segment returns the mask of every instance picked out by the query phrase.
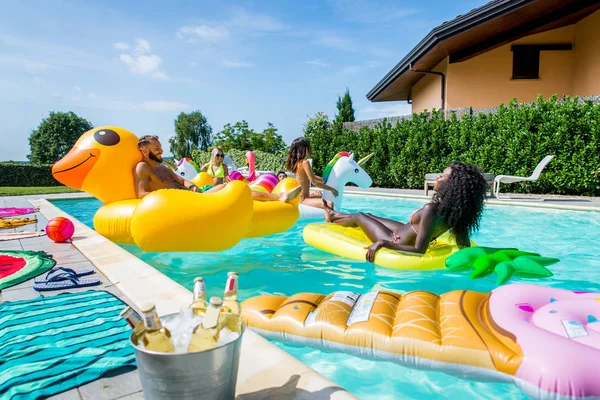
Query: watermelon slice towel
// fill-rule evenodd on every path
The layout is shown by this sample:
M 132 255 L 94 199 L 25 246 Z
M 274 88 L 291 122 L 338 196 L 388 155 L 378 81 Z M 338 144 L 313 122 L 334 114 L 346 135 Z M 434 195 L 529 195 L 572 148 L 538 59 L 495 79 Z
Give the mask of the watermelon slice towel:
M 56 262 L 51 255 L 43 251 L 24 251 L 0 250 L 0 290 L 23 282 L 29 279 L 37 276 L 47 271 L 55 266 Z

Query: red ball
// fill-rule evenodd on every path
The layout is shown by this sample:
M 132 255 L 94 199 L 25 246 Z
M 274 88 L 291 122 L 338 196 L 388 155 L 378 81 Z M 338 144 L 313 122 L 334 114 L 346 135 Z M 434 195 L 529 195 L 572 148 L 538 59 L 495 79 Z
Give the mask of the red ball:
M 57 217 L 50 220 L 46 226 L 46 234 L 49 238 L 58 243 L 67 241 L 73 236 L 74 230 L 74 226 L 72 222 L 68 219 L 63 217 Z

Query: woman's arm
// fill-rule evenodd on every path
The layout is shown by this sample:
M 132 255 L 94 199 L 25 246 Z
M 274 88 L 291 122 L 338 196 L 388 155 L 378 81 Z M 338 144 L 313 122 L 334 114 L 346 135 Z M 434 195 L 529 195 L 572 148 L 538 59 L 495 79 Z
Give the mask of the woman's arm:
M 325 184 L 323 178 L 317 176 L 313 173 L 312 169 L 307 159 L 302 162 L 302 167 L 306 174 L 310 182 L 315 186 L 324 190 L 331 191 L 332 194 L 337 197 L 339 192 L 334 188 Z
M 227 178 L 229 174 L 228 167 L 223 162 L 222 167 L 223 165 L 224 174 L 224 178 Z
M 210 164 L 211 163 L 208 163 L 204 164 L 201 168 L 201 172 L 207 172 L 208 168 Z
M 380 240 L 367 247 L 368 250 L 366 256 L 367 261 L 372 262 L 374 261 L 375 253 L 382 247 L 409 253 L 423 254 L 427 251 L 435 226 L 437 217 L 434 208 L 433 204 L 429 204 L 424 206 L 421 212 L 420 219 L 417 229 L 418 233 L 414 245 L 399 244 L 388 240 Z

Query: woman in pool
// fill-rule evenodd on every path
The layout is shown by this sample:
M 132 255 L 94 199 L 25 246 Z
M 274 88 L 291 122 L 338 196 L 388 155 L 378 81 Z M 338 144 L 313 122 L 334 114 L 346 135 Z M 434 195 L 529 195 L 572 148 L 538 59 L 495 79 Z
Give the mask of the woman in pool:
M 286 165 L 287 170 L 294 172 L 296 176 L 296 180 L 302 188 L 300 196 L 300 203 L 310 206 L 319 208 L 323 208 L 323 205 L 320 192 L 310 192 L 310 184 L 322 189 L 330 191 L 334 196 L 338 196 L 338 191 L 334 188 L 327 185 L 322 177 L 315 175 L 312 170 L 310 163 L 306 158 L 310 157 L 312 151 L 310 143 L 306 138 L 301 137 L 294 140 L 291 145 L 287 156 Z
M 223 184 L 225 177 L 229 175 L 228 172 L 228 167 L 223 163 L 224 159 L 224 153 L 221 147 L 214 147 L 211 153 L 211 157 L 210 162 L 203 165 L 201 169 L 202 172 L 207 172 L 213 179 L 214 186 L 218 185 Z
M 448 230 L 454 235 L 459 246 L 470 246 L 470 235 L 478 230 L 486 196 L 486 181 L 477 167 L 460 162 L 452 162 L 437 179 L 434 187 L 435 193 L 431 202 L 412 213 L 408 224 L 363 213 L 349 214 L 344 214 L 334 211 L 324 202 L 326 220 L 347 227 L 360 227 L 373 244 L 367 247 L 366 261 L 374 262 L 375 253 L 382 247 L 412 253 L 424 254 L 432 241 Z

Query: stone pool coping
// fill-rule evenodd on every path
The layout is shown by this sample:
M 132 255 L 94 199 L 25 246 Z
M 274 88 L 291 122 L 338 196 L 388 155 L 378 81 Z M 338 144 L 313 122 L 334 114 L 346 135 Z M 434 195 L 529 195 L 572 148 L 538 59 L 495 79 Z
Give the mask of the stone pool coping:
M 28 199 L 32 205 L 39 208 L 41 214 L 48 219 L 61 216 L 71 219 L 75 226 L 76 237 L 72 239 L 72 244 L 123 293 L 134 307 L 139 309 L 142 304 L 149 301 L 154 302 L 160 315 L 179 312 L 180 308 L 189 304 L 192 294 L 189 290 L 175 282 L 168 277 L 52 204 L 47 199 L 42 197 Z M 247 330 L 243 337 L 236 393 L 236 397 L 250 396 L 260 398 L 281 397 L 299 399 L 358 399 L 354 396 L 284 351 L 252 331 Z M 89 196 L 63 196 L 51 196 L 52 199 L 84 198 Z
M 517 206 L 544 209 L 557 209 L 577 211 L 595 211 L 600 212 L 600 197 L 549 195 L 502 194 L 501 201 L 492 196 L 487 196 L 486 203 L 490 205 L 511 206 Z M 355 187 L 350 187 L 343 191 L 345 195 L 354 195 L 403 198 L 419 200 L 430 200 L 432 196 L 425 196 L 421 190 L 401 189 L 375 188 L 362 189 Z

